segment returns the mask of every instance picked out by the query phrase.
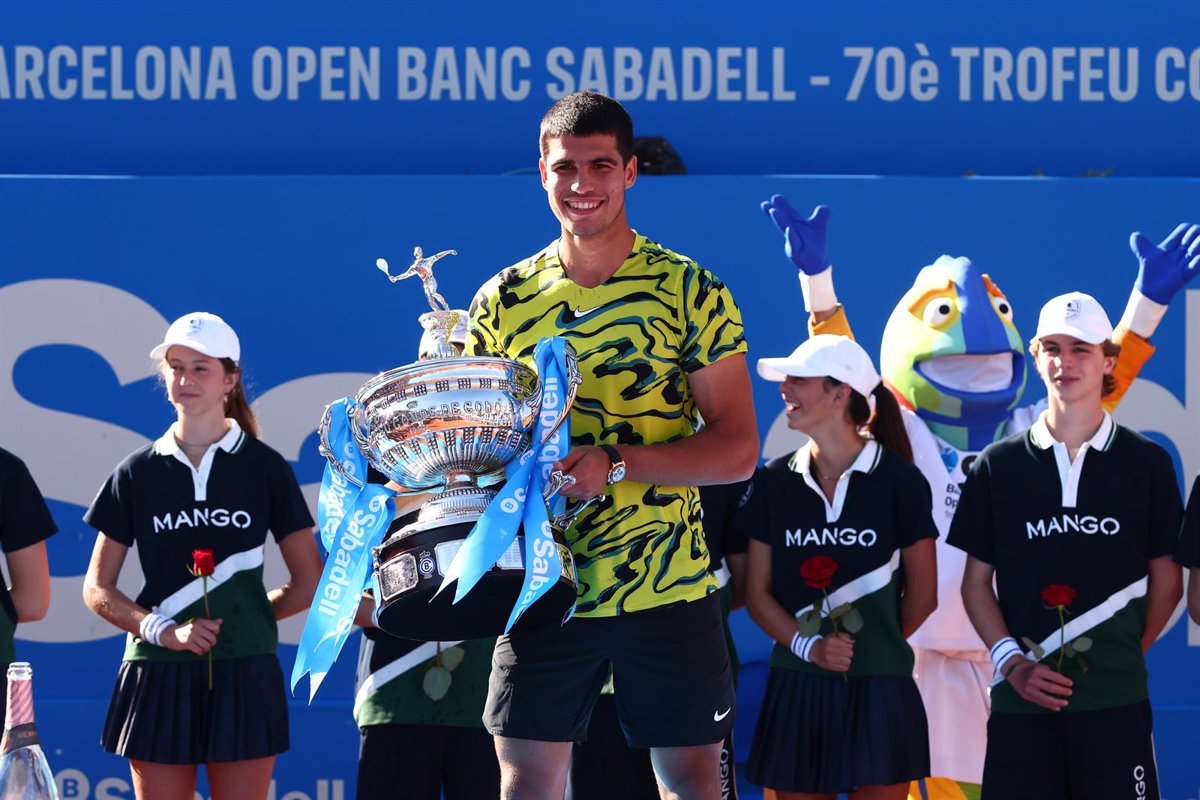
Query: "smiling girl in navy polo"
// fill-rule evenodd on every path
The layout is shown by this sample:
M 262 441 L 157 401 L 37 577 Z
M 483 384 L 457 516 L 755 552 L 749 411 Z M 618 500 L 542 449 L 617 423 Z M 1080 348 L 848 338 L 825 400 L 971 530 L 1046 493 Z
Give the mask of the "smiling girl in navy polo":
M 160 439 L 128 456 L 106 481 L 84 519 L 100 531 L 85 580 L 84 595 L 89 608 L 129 635 L 101 740 L 106 750 L 129 758 L 137 797 L 193 798 L 198 765 L 205 764 L 213 799 L 266 798 L 275 756 L 289 747 L 286 696 L 277 655 L 277 620 L 308 608 L 322 567 L 312 534 L 313 522 L 290 467 L 281 456 L 256 438 L 257 426 L 242 388 L 237 335 L 224 321 L 212 314 L 192 313 L 176 321 L 150 356 L 160 361 L 169 399 L 177 411 L 177 421 Z M 275 537 L 290 575 L 288 583 L 267 593 L 262 584 L 264 546 L 268 531 Z M 145 584 L 134 601 L 117 588 L 117 579 L 129 549 L 136 543 Z M 212 550 L 216 570 L 204 580 L 189 572 L 197 548 Z
M 738 525 L 751 535 L 746 601 L 753 619 L 775 640 L 767 688 L 746 772 L 752 781 L 775 789 L 779 798 L 831 797 L 845 791 L 852 797 L 905 798 L 910 781 L 929 774 L 929 744 L 923 705 L 912 676 L 913 654 L 905 640 L 936 607 L 935 531 L 928 485 L 911 461 L 911 451 L 894 397 L 884 388 L 866 352 L 849 338 L 818 334 L 787 357 L 759 360 L 759 374 L 780 383 L 790 427 L 808 434 L 811 442 L 790 456 L 774 460 L 756 473 L 751 496 L 739 515 Z

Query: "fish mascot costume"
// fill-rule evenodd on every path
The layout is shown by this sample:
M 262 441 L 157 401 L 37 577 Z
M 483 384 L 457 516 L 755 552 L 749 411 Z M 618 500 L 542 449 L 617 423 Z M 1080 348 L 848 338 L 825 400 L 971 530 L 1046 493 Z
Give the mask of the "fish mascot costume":
M 1025 381 L 1025 340 L 1014 324 L 1012 308 L 1000 287 L 967 258 L 942 255 L 923 269 L 892 312 L 883 333 L 880 357 L 881 375 L 901 405 L 914 459 L 932 489 L 934 519 L 938 530 L 938 608 L 910 639 L 915 653 L 915 675 L 927 710 L 933 775 L 924 782 L 928 799 L 978 798 L 984 760 L 992 661 L 967 616 L 959 593 L 966 554 L 944 544 L 963 481 L 978 453 L 993 442 L 1028 429 L 1045 405 L 1021 405 Z M 1132 234 L 1129 245 L 1141 263 L 1124 315 L 1112 338 L 1122 348 L 1114 373 L 1118 389 L 1103 400 L 1107 411 L 1115 407 L 1155 348 L 1149 342 L 1173 296 L 1200 270 L 1200 226 L 1183 224 L 1157 246 L 1140 233 Z M 810 334 L 832 333 L 853 336 L 846 313 L 836 296 L 825 243 L 830 210 L 821 205 L 808 217 L 799 214 L 782 195 L 775 195 L 761 206 L 784 235 L 786 255 L 798 269 Z M 920 787 L 914 783 L 909 798 L 921 799 Z

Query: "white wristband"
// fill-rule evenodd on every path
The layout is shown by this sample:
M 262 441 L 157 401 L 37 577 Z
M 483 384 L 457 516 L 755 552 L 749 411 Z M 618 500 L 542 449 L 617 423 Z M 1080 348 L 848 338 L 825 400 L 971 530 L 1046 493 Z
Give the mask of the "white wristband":
M 173 619 L 152 611 L 143 618 L 139 625 L 139 635 L 144 641 L 157 646 L 162 646 L 160 638 L 163 632 L 170 626 L 175 624 Z
M 799 275 L 805 311 L 809 312 L 824 311 L 835 308 L 838 302 L 834 289 L 832 275 L 832 267 L 828 267 L 816 275 L 809 275 L 800 271 Z
M 1135 288 L 1131 293 L 1125 310 L 1120 322 L 1122 326 L 1145 339 L 1149 339 L 1154 334 L 1166 311 L 1167 307 L 1148 298 Z
M 1023 655 L 1021 648 L 1015 639 L 1010 636 L 1002 639 L 995 643 L 991 648 L 990 653 L 995 669 L 995 673 L 998 678 L 1002 675 L 1001 670 L 1003 666 L 1012 658 L 1019 655 Z
M 824 638 L 821 634 L 817 634 L 806 638 L 797 632 L 793 637 L 790 648 L 792 653 L 803 661 L 811 663 L 810 655 L 813 645 Z

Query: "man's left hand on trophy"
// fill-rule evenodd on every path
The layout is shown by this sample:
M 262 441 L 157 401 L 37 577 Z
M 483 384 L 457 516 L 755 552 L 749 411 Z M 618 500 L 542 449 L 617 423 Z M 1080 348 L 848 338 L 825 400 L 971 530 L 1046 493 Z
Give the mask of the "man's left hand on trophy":
M 553 469 L 562 471 L 575 479 L 574 483 L 563 487 L 559 492 L 562 496 L 574 499 L 586 499 L 605 494 L 611 462 L 608 454 L 600 447 L 589 445 L 582 445 L 571 449 L 564 457 L 553 465 Z

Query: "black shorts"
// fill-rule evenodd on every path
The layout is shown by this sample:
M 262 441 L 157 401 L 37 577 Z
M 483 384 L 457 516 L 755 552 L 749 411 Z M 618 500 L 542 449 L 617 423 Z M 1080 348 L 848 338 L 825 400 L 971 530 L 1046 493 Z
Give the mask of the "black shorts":
M 983 800 L 1102 800 L 1159 798 L 1159 789 L 1152 734 L 1152 711 L 1148 700 L 1131 705 L 1096 711 L 1044 713 L 993 713 L 989 720 L 982 790 Z
M 500 637 L 494 651 L 488 698 L 483 719 L 485 727 L 494 734 L 512 738 L 564 742 L 585 740 L 591 711 L 612 667 L 618 717 L 627 742 L 633 747 L 669 747 L 707 745 L 722 741 L 733 727 L 734 690 L 718 595 L 713 594 L 694 602 L 611 617 L 573 619 L 561 627 L 549 625 Z
M 845 678 L 835 674 L 816 674 L 775 667 L 769 670 L 767 686 L 745 772 L 751 782 L 780 791 L 837 794 L 868 786 L 887 786 L 927 777 L 930 771 L 928 731 L 924 707 L 913 678 L 882 675 Z
M 632 748 L 626 743 L 617 718 L 615 695 L 602 693 L 595 705 L 588 728 L 588 741 L 574 744 L 565 800 L 659 800 L 660 795 L 648 748 Z M 721 800 L 738 800 L 733 735 L 732 729 L 722 744 L 720 759 Z
M 391 800 L 402 797 L 411 800 L 479 800 L 500 797 L 500 778 L 498 762 L 492 736 L 480 728 L 422 725 L 376 725 L 362 728 L 357 783 L 357 800 Z
M 126 661 L 121 664 L 102 733 L 101 744 L 105 750 L 127 758 L 163 764 L 198 764 L 240 761 L 274 756 L 289 749 L 288 713 L 283 676 L 277 657 L 272 654 L 213 660 L 213 687 L 209 688 L 208 659 L 199 657 L 192 661 Z

